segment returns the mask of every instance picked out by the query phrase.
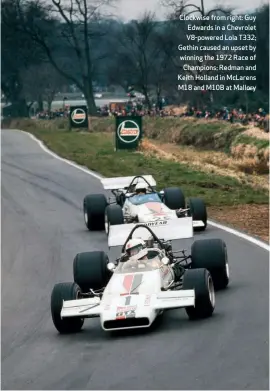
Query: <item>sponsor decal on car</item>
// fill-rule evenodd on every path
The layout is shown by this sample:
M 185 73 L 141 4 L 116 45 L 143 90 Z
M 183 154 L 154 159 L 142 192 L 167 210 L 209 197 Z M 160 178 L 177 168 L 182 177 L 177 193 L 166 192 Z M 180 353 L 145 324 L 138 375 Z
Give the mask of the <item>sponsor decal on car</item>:
M 144 306 L 150 306 L 151 299 L 151 295 L 146 295 L 145 302 L 144 301 Z
M 168 224 L 168 221 L 166 220 L 157 220 L 159 221 L 154 221 L 143 223 L 146 225 L 151 227 L 156 226 L 164 226 Z
M 129 296 L 132 294 L 139 294 L 138 289 L 142 281 L 143 275 L 144 274 L 132 274 L 128 275 L 125 275 L 123 281 L 123 286 L 126 292 L 120 294 L 120 296 Z
M 165 210 L 164 212 L 163 205 L 164 204 L 157 202 L 149 202 L 144 205 L 151 211 L 151 212 L 157 216 L 165 216 L 167 214 Z
M 136 306 L 132 306 L 128 307 L 117 307 L 116 312 L 116 320 L 130 318 L 134 318 L 136 314 Z

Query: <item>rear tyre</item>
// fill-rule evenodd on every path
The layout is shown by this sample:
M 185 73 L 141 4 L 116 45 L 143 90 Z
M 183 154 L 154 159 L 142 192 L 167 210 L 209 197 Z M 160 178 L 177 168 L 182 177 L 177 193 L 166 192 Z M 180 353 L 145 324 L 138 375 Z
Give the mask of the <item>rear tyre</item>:
M 91 252 L 86 252 L 77 254 L 73 262 L 73 272 L 74 282 L 80 286 L 82 292 L 89 292 L 90 289 L 97 290 L 104 288 L 107 284 L 112 274 L 107 267 L 109 260 L 107 255 L 102 251 L 95 251 Z
M 191 249 L 192 267 L 193 269 L 200 268 L 204 268 L 208 269 L 212 276 L 214 284 L 216 290 L 219 289 L 225 289 L 229 282 L 229 268 L 226 245 L 224 241 L 220 239 L 204 239 L 202 240 L 198 240 L 193 243 Z
M 194 231 L 203 231 L 206 229 L 207 225 L 207 211 L 206 206 L 203 200 L 199 198 L 190 198 L 187 204 L 187 208 L 190 208 L 189 213 L 192 216 L 193 220 L 201 221 L 204 223 L 204 227 L 194 227 Z
M 73 300 L 77 299 L 80 292 L 79 286 L 75 283 L 59 283 L 54 286 L 51 296 L 51 313 L 53 322 L 55 327 L 61 335 L 62 334 L 75 333 L 80 331 L 84 323 L 84 319 L 76 317 L 72 318 L 61 318 L 61 312 L 63 304 L 63 301 Z
M 186 270 L 183 281 L 183 289 L 195 289 L 195 307 L 186 307 L 185 309 L 188 316 L 190 320 L 193 320 L 205 318 L 212 316 L 215 306 L 215 292 L 213 282 L 211 275 L 208 270 L 204 269 L 195 269 L 191 270 Z
M 185 208 L 185 199 L 184 194 L 180 188 L 175 187 L 171 187 L 169 188 L 165 188 L 164 191 L 164 202 L 167 207 L 172 210 L 183 209 Z
M 104 194 L 93 194 L 85 196 L 83 203 L 84 218 L 86 227 L 91 231 L 100 230 L 104 230 L 105 226 L 104 216 L 106 207 L 108 204 L 107 200 Z
M 124 218 L 123 211 L 120 205 L 108 205 L 105 211 L 105 231 L 107 234 L 108 235 L 110 230 L 110 226 L 113 225 L 119 225 L 124 224 Z

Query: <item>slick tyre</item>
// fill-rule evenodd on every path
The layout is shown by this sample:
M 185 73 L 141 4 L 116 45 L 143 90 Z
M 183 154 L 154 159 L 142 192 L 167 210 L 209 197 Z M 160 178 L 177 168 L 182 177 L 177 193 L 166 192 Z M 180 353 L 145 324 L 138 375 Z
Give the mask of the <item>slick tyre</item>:
M 105 211 L 105 231 L 107 234 L 108 235 L 110 230 L 110 226 L 113 225 L 119 225 L 124 224 L 124 217 L 122 209 L 120 205 L 108 205 Z
M 205 224 L 204 225 L 203 227 L 194 227 L 194 231 L 203 231 L 206 229 L 207 225 L 207 211 L 206 206 L 203 200 L 199 198 L 190 198 L 187 203 L 187 208 L 190 208 L 189 213 L 190 216 L 192 216 L 193 220 L 197 221 L 201 221 Z
M 191 248 L 192 268 L 206 268 L 211 273 L 214 284 L 216 290 L 221 289 L 225 289 L 229 283 L 229 266 L 228 261 L 227 250 L 226 245 L 224 241 L 220 239 L 205 239 L 201 240 L 198 240 L 193 243 Z
M 87 292 L 91 289 L 94 290 L 98 290 L 104 288 L 107 284 L 112 274 L 108 269 L 107 265 L 109 261 L 108 256 L 102 251 L 95 251 L 91 252 L 86 252 L 77 254 L 73 262 L 73 272 L 74 282 L 81 287 L 82 292 Z
M 80 291 L 79 286 L 75 283 L 59 283 L 54 286 L 51 296 L 51 314 L 54 325 L 57 330 L 61 334 L 75 333 L 80 331 L 82 327 L 84 322 L 83 318 L 62 318 L 60 316 L 63 304 L 63 301 L 74 300 L 78 298 Z
M 108 203 L 104 194 L 93 194 L 85 196 L 83 203 L 83 207 L 84 217 L 85 224 L 89 231 L 93 231 L 104 230 L 105 226 L 104 216 L 106 207 Z
M 175 187 L 171 187 L 169 188 L 165 188 L 164 191 L 164 202 L 167 207 L 172 210 L 183 209 L 185 208 L 185 198 L 184 194 L 180 188 Z
M 204 269 L 195 269 L 191 270 L 187 269 L 184 275 L 183 284 L 183 289 L 195 289 L 195 307 L 186 307 L 185 309 L 188 316 L 190 320 L 194 320 L 206 318 L 212 316 L 215 306 L 215 292 L 213 282 L 211 275 L 208 270 Z

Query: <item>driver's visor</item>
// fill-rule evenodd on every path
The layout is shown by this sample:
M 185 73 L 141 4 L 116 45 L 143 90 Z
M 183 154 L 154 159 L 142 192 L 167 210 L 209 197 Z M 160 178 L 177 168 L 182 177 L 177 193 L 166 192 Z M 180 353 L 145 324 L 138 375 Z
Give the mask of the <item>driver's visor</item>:
M 128 249 L 127 252 L 130 255 L 128 256 L 133 256 L 139 253 L 142 249 L 142 245 L 140 244 L 136 246 L 131 248 L 132 249 Z

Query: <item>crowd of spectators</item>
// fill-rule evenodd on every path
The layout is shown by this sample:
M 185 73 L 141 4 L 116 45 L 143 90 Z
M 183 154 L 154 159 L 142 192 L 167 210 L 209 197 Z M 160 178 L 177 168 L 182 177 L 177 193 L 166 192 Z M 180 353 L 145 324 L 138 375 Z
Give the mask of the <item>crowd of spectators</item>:
M 107 116 L 118 116 L 123 115 L 128 116 L 132 116 L 169 117 L 194 118 L 210 120 L 211 119 L 216 119 L 246 125 L 250 124 L 262 128 L 265 132 L 269 132 L 269 114 L 264 109 L 260 108 L 255 112 L 251 113 L 244 113 L 242 109 L 235 109 L 229 110 L 226 106 L 220 110 L 208 110 L 206 106 L 203 110 L 199 110 L 195 107 L 186 107 L 180 110 L 175 106 L 166 106 L 153 104 L 151 109 L 147 108 L 141 101 L 132 101 L 134 102 L 119 103 L 112 106 L 107 105 L 98 108 L 97 115 L 102 117 Z M 44 119 L 67 118 L 69 114 L 69 108 L 67 105 L 66 107 L 51 111 L 38 112 L 35 118 Z
M 50 119 L 63 118 L 67 118 L 69 115 L 69 108 L 67 107 L 63 108 L 62 108 L 55 110 L 50 110 L 52 111 L 47 110 L 40 112 L 37 113 L 36 116 L 37 119 L 46 119 L 46 120 Z

